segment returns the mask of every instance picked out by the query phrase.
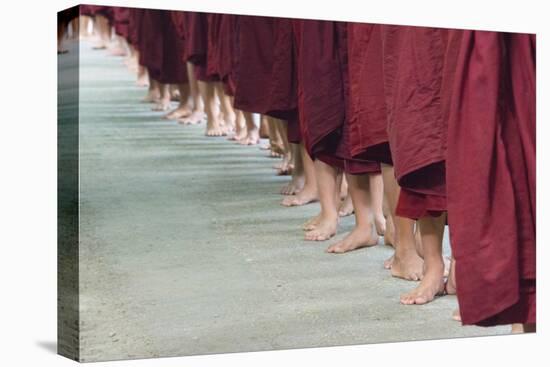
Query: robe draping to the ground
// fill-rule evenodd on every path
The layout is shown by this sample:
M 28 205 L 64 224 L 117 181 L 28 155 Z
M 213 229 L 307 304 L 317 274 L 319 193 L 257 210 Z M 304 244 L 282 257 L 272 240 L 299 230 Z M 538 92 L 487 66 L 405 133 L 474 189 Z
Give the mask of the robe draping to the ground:
M 188 59 L 194 66 L 194 73 L 197 80 L 206 82 L 219 80 L 215 77 L 209 76 L 207 72 L 208 48 L 208 14 L 195 12 L 185 12 L 186 52 Z
M 147 68 L 151 78 L 161 83 L 174 84 L 182 84 L 188 82 L 186 65 L 181 58 L 185 48 L 185 41 L 179 36 L 178 31 L 172 19 L 171 11 L 160 10 L 143 9 L 138 13 L 131 12 L 131 24 L 137 23 L 137 32 L 135 32 L 131 26 L 130 38 L 133 38 L 137 45 L 139 52 L 139 63 Z
M 535 35 L 474 31 L 464 31 L 460 53 L 458 58 L 457 79 L 453 89 L 453 101 L 450 114 L 447 161 L 448 213 L 451 244 L 456 263 L 457 294 L 463 324 L 488 325 L 536 322 L 536 272 L 535 131 L 535 70 Z
M 114 7 L 108 6 L 86 5 L 85 6 L 81 6 L 81 8 L 84 8 L 85 14 L 86 15 L 94 16 L 97 15 L 101 15 L 105 17 L 112 23 L 114 19 L 114 15 L 113 8 Z
M 129 34 L 130 8 L 122 7 L 113 7 L 113 23 L 116 34 L 127 39 Z
M 220 62 L 223 55 L 220 55 L 219 49 L 220 41 L 222 14 L 215 14 L 209 13 L 207 16 L 207 42 L 206 65 L 206 73 L 208 77 L 217 80 L 221 80 L 220 73 Z
M 148 69 L 149 75 L 153 79 L 158 80 L 161 74 L 163 63 L 163 39 L 162 32 L 163 10 L 145 9 L 141 9 L 142 13 L 138 25 L 138 38 L 139 63 Z
M 274 58 L 273 51 L 275 36 L 274 18 L 269 17 L 249 16 L 240 16 L 238 20 L 238 50 L 235 80 L 236 85 L 234 102 L 235 108 L 245 111 L 259 113 L 263 114 L 269 110 L 270 96 L 269 86 L 274 77 L 273 72 L 273 62 Z
M 402 189 L 396 211 L 397 215 L 416 219 L 426 216 L 440 216 L 446 209 L 445 163 L 447 140 L 447 116 L 449 97 L 447 92 L 450 88 L 454 74 L 454 66 L 458 49 L 456 31 L 451 34 L 449 30 L 433 28 L 401 26 L 382 26 L 384 81 L 388 118 L 388 135 L 396 177 Z
M 128 35 L 127 39 L 128 43 L 135 47 L 139 52 L 139 29 L 143 13 L 143 9 L 135 8 L 129 8 L 129 18 Z
M 185 51 L 185 41 L 179 36 L 177 28 L 172 19 L 171 11 L 164 10 L 162 11 L 161 22 L 158 26 L 161 30 L 162 42 L 162 62 L 161 69 L 158 81 L 162 83 L 175 84 L 183 84 L 188 82 L 187 68 L 186 63 L 181 59 Z
M 380 25 L 359 23 L 348 23 L 349 70 L 350 116 L 349 122 L 350 126 L 351 157 L 370 160 L 391 165 L 392 161 L 389 147 L 387 129 L 387 111 L 384 90 L 382 41 Z
M 297 54 L 296 62 L 298 85 L 298 105 L 302 138 L 310 156 L 352 174 L 361 174 L 379 172 L 380 168 L 379 164 L 370 160 L 352 159 L 351 154 L 351 127 L 348 121 L 349 117 L 349 90 L 347 28 L 347 24 L 340 22 L 309 20 L 293 20 L 293 27 L 295 35 Z
M 235 70 L 237 63 L 236 57 L 238 56 L 238 37 L 237 30 L 238 15 L 222 14 L 220 21 L 218 37 L 218 44 L 216 48 L 217 71 L 220 79 L 223 83 L 224 91 L 227 95 L 234 96 L 236 87 L 235 76 Z

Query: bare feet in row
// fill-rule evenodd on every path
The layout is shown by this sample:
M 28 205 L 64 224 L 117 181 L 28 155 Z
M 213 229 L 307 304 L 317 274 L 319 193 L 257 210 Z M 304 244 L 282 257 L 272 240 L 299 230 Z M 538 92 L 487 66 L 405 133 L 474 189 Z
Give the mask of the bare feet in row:
M 178 123 L 185 125 L 195 125 L 203 122 L 206 118 L 206 117 L 205 113 L 201 111 L 195 110 L 189 116 L 181 118 L 178 119 Z
M 179 106 L 179 107 L 173 110 L 164 116 L 162 117 L 165 119 L 172 120 L 176 120 L 187 117 L 191 115 L 193 111 L 187 106 Z
M 305 240 L 312 241 L 324 241 L 329 239 L 333 237 L 336 233 L 338 225 L 338 218 L 336 215 L 334 218 L 327 216 L 319 215 L 315 221 L 314 225 L 307 227 L 312 229 L 306 229 Z
M 338 212 L 339 217 L 346 217 L 352 215 L 354 212 L 354 210 L 350 195 L 347 195 L 343 201 L 342 201 L 339 209 Z
M 371 228 L 365 228 L 356 226 L 345 238 L 328 247 L 326 251 L 328 253 L 335 253 L 339 254 L 348 252 L 362 248 L 374 246 L 378 244 L 378 237 L 374 230 L 372 225 Z
M 389 264 L 384 264 L 386 268 L 390 269 L 391 275 L 395 277 L 413 281 L 418 281 L 423 279 L 423 268 L 424 260 L 413 250 L 409 250 L 397 252 L 393 255 Z
M 402 295 L 400 298 L 401 303 L 407 305 L 411 305 L 415 304 L 420 305 L 428 303 L 434 300 L 435 297 L 444 294 L 444 279 L 443 275 L 444 271 L 444 264 L 442 258 L 437 265 L 435 263 L 428 267 L 427 266 L 421 283 L 412 291 Z
M 152 109 L 154 111 L 167 111 L 169 110 L 171 106 L 171 102 L 170 100 L 162 99 L 160 99 Z
M 304 187 L 305 181 L 305 177 L 302 175 L 297 175 L 293 176 L 290 182 L 284 186 L 283 187 L 280 192 L 283 195 L 295 195 L 300 192 L 301 192 Z
M 301 191 L 294 195 L 287 196 L 282 200 L 281 205 L 289 207 L 294 206 L 300 206 L 308 204 L 313 202 L 318 201 L 318 191 L 316 185 L 305 185 Z
M 260 139 L 258 129 L 253 129 L 255 130 L 249 130 L 244 138 L 238 141 L 240 145 L 256 145 L 260 143 Z

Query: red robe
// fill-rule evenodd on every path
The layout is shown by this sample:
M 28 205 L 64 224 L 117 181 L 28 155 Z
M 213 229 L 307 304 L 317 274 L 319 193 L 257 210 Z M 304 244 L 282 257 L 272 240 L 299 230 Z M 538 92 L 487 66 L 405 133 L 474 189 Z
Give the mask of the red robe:
M 199 80 L 206 82 L 220 80 L 214 76 L 209 76 L 207 71 L 208 49 L 208 14 L 195 12 L 185 12 L 186 52 L 188 59 L 194 66 L 195 77 Z
M 116 34 L 122 37 L 127 39 L 129 34 L 129 28 L 130 8 L 122 7 L 113 7 L 113 23 L 115 30 Z
M 379 172 L 380 168 L 379 163 L 371 161 L 351 158 L 351 133 L 349 103 L 348 48 L 347 39 L 347 24 L 340 22 L 309 20 L 294 20 L 293 26 L 295 34 L 297 55 L 296 62 L 298 85 L 298 105 L 300 120 L 301 134 L 306 148 L 313 159 L 319 159 L 332 166 L 342 169 L 351 174 L 361 174 Z
M 384 91 L 383 64 L 383 52 L 380 25 L 359 23 L 348 23 L 349 70 L 350 90 L 350 134 L 351 156 L 358 159 L 364 159 L 392 165 L 391 155 L 388 141 L 387 126 L 387 111 Z
M 454 65 L 458 48 L 456 31 L 433 28 L 401 26 L 382 26 L 384 79 L 385 92 L 388 111 L 388 136 L 397 180 L 402 189 L 396 211 L 397 215 L 416 219 L 426 216 L 440 216 L 446 209 L 445 165 L 447 142 L 447 128 L 449 96 L 447 92 L 454 77 Z
M 180 59 L 185 46 L 184 42 L 178 35 L 177 30 L 172 20 L 171 12 L 166 10 L 161 10 L 143 9 L 139 24 L 138 39 L 139 43 L 138 48 L 140 52 L 140 64 L 148 68 L 150 77 L 162 83 L 173 84 L 187 83 L 187 73 L 186 64 Z
M 503 324 L 536 322 L 536 262 L 535 139 L 536 135 L 535 114 L 535 35 L 474 31 L 464 31 L 457 66 L 457 79 L 454 85 L 448 131 L 449 136 L 447 158 L 448 214 L 451 244 L 456 263 L 457 293 L 463 323 L 487 326 Z

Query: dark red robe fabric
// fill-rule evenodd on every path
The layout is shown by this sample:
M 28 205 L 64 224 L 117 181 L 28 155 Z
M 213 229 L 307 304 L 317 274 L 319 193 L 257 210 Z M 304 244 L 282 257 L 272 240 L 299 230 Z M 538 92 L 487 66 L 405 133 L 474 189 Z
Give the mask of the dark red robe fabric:
M 332 166 L 343 169 L 348 173 L 355 174 L 361 174 L 379 172 L 381 168 L 377 162 L 359 159 L 351 159 L 351 131 L 349 121 L 349 92 L 347 24 L 340 22 L 309 20 L 294 20 L 293 25 L 295 36 L 297 53 L 296 64 L 298 84 L 298 105 L 302 138 L 310 156 L 314 159 L 319 159 Z
M 181 59 L 181 55 L 184 51 L 185 47 L 185 42 L 178 36 L 178 32 L 172 20 L 171 12 L 166 10 L 143 9 L 141 18 L 139 24 L 138 38 L 140 55 L 140 64 L 147 67 L 150 77 L 162 83 L 173 84 L 181 84 L 187 82 L 187 71 L 186 64 Z
M 383 52 L 380 25 L 359 23 L 348 23 L 349 70 L 350 90 L 350 134 L 351 156 L 355 158 L 369 160 L 392 165 L 391 153 L 389 146 L 387 130 L 387 113 L 384 86 Z
M 240 16 L 238 20 L 238 60 L 236 74 L 236 84 L 234 104 L 236 108 L 247 112 L 264 113 L 269 110 L 270 98 L 269 86 L 273 78 L 273 47 L 275 38 L 274 25 L 274 18 L 269 17 L 249 16 Z
M 105 17 L 112 23 L 114 20 L 114 16 L 113 7 L 108 6 L 86 5 L 82 7 L 84 7 L 85 14 L 88 15 L 93 16 L 97 15 L 101 15 Z
M 210 77 L 207 71 L 208 49 L 208 14 L 195 12 L 185 12 L 186 46 L 186 54 L 189 62 L 193 63 L 195 76 L 198 80 L 207 82 L 219 80 L 215 77 Z
M 163 10 L 161 18 L 161 23 L 159 27 L 161 30 L 163 51 L 162 56 L 162 63 L 161 70 L 158 81 L 162 83 L 175 84 L 183 84 L 188 82 L 187 67 L 186 63 L 182 58 L 182 56 L 185 52 L 185 41 L 180 37 L 177 29 L 172 19 L 171 11 Z
M 116 34 L 127 39 L 129 34 L 129 28 L 130 8 L 122 7 L 113 7 L 113 23 L 115 30 Z
M 139 51 L 139 30 L 143 13 L 143 9 L 135 8 L 129 8 L 129 17 L 128 36 L 127 41 Z
M 451 105 L 447 159 L 448 217 L 452 250 L 456 261 L 457 294 L 463 323 L 487 326 L 503 324 L 536 322 L 536 238 L 535 158 L 536 146 L 535 92 L 536 88 L 535 35 L 474 31 L 464 31 L 457 66 L 457 80 L 453 87 L 453 101 Z
M 401 26 L 382 26 L 384 82 L 388 115 L 388 136 L 397 180 L 402 189 L 396 211 L 397 215 L 416 219 L 426 216 L 440 216 L 446 209 L 445 163 L 447 140 L 447 115 L 449 99 L 445 91 L 449 90 L 454 76 L 454 65 L 458 48 L 455 33 L 450 37 L 450 30 L 433 28 Z
M 221 16 L 218 35 L 218 43 L 216 47 L 217 72 L 220 79 L 223 83 L 225 93 L 231 96 L 234 96 L 236 87 L 235 76 L 235 69 L 237 64 L 238 44 L 238 28 L 237 30 L 238 15 L 222 14 Z
M 163 62 L 163 42 L 161 26 L 162 22 L 162 10 L 148 9 L 141 9 L 141 16 L 138 25 L 138 33 L 137 37 L 138 41 L 139 59 L 139 63 L 148 69 L 149 76 L 157 81 L 160 76 Z

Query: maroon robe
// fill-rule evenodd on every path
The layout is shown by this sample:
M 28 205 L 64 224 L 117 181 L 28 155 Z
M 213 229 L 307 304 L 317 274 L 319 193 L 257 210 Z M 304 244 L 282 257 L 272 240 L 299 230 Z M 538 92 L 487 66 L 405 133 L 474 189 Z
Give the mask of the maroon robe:
M 129 32 L 129 28 L 130 8 L 122 7 L 113 7 L 113 22 L 116 34 L 126 39 L 128 38 Z
M 368 160 L 354 159 L 351 155 L 351 127 L 349 123 L 350 115 L 348 61 L 347 24 L 340 22 L 309 20 L 295 20 L 293 24 L 295 33 L 297 56 L 296 60 L 298 80 L 298 105 L 300 120 L 301 134 L 306 148 L 313 159 L 319 159 L 332 166 L 343 169 L 348 173 L 355 174 L 366 174 L 380 171 L 379 163 Z
M 223 81 L 224 91 L 227 95 L 234 96 L 236 87 L 235 80 L 235 70 L 237 63 L 236 59 L 238 51 L 237 44 L 238 40 L 237 29 L 238 15 L 222 14 L 221 16 L 218 35 L 218 43 L 216 47 L 217 72 L 222 83 Z
M 450 90 L 454 72 L 453 66 L 458 48 L 455 36 L 450 37 L 449 30 L 433 28 L 402 26 L 382 26 L 384 79 L 386 102 L 388 110 L 388 136 L 397 180 L 402 189 L 396 211 L 397 215 L 416 219 L 426 216 L 440 216 L 446 209 L 445 163 L 447 140 L 447 115 L 449 98 L 441 92 Z
M 464 31 L 457 66 L 457 80 L 453 87 L 453 98 L 448 129 L 449 133 L 447 160 L 448 213 L 451 244 L 456 263 L 457 294 L 463 323 L 487 326 L 503 324 L 536 322 L 536 273 L 535 128 L 535 35 L 474 31 Z
M 240 16 L 238 20 L 238 50 L 236 76 L 236 86 L 234 104 L 236 108 L 244 111 L 264 114 L 269 109 L 270 97 L 269 86 L 273 77 L 273 46 L 275 37 L 274 28 L 274 18 L 269 17 L 251 16 Z
M 387 132 L 387 113 L 384 90 L 383 65 L 383 52 L 380 25 L 359 23 L 348 23 L 349 70 L 350 90 L 350 133 L 351 154 L 354 158 L 365 159 L 392 165 L 392 161 Z
M 209 76 L 207 71 L 208 49 L 208 14 L 195 12 L 185 12 L 186 48 L 186 54 L 189 62 L 193 63 L 196 80 L 208 82 L 217 80 L 218 78 Z
M 184 41 L 178 36 L 178 32 L 172 20 L 171 12 L 166 10 L 143 9 L 139 27 L 138 35 L 140 56 L 140 64 L 147 68 L 151 77 L 161 83 L 172 84 L 181 84 L 187 82 L 187 70 L 185 62 L 180 58 L 185 46 Z
M 130 44 L 135 47 L 139 52 L 139 28 L 141 23 L 141 19 L 143 14 L 143 9 L 137 8 L 129 8 L 129 13 L 128 38 L 127 39 Z

